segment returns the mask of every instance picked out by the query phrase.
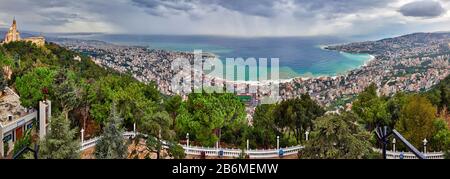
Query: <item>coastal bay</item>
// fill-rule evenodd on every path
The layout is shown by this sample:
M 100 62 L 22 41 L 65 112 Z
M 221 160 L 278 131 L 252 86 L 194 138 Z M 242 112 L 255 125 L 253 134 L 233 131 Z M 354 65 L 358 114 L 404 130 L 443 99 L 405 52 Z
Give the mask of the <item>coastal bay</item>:
M 376 83 L 380 88 L 381 94 L 386 95 L 395 94 L 398 90 L 411 91 L 420 91 L 427 89 L 436 84 L 448 74 L 448 54 L 440 51 L 441 44 L 447 44 L 447 39 L 440 38 L 441 34 L 434 34 L 427 43 L 435 43 L 439 44 L 427 48 L 430 52 L 430 56 L 422 56 L 418 59 L 398 58 L 399 54 L 406 57 L 416 57 L 423 47 L 415 41 L 417 35 L 412 34 L 408 39 L 406 44 L 418 44 L 413 51 L 381 47 L 373 49 L 369 48 L 375 44 L 394 44 L 403 38 L 398 38 L 369 42 L 332 46 L 322 46 L 313 44 L 336 44 L 328 40 L 302 41 L 307 45 L 303 48 L 283 49 L 273 44 L 278 41 L 271 39 L 272 48 L 264 48 L 267 50 L 260 50 L 266 45 L 248 44 L 246 50 L 235 48 L 228 48 L 230 52 L 244 58 L 256 53 L 266 54 L 278 48 L 277 54 L 288 58 L 280 58 L 280 75 L 290 75 L 294 77 L 277 80 L 270 79 L 259 82 L 251 80 L 230 80 L 205 73 L 204 79 L 206 84 L 219 84 L 234 85 L 236 89 L 244 90 L 249 87 L 255 87 L 276 84 L 280 86 L 278 99 L 290 99 L 306 93 L 319 102 L 319 104 L 333 108 L 336 101 L 339 107 L 343 107 L 338 101 L 347 101 L 372 83 Z M 113 43 L 101 43 L 104 39 L 94 41 L 62 39 L 59 43 L 63 46 L 91 56 L 94 62 L 105 67 L 111 68 L 123 73 L 130 73 L 138 80 L 147 83 L 153 81 L 157 83 L 160 90 L 165 94 L 179 94 L 184 96 L 189 93 L 171 89 L 171 82 L 175 75 L 191 76 L 190 72 L 182 70 L 173 70 L 171 65 L 174 60 L 180 58 L 194 60 L 194 54 L 188 50 L 184 52 L 173 50 L 163 50 L 153 49 L 149 46 L 124 44 L 119 41 L 107 41 Z M 302 52 L 304 60 L 289 60 L 287 53 L 294 56 L 298 52 Z M 281 47 L 289 42 L 296 44 L 295 40 L 286 39 L 278 42 Z M 324 69 L 311 72 L 313 68 L 324 68 L 335 70 L 331 73 L 324 73 Z M 259 97 L 266 96 L 271 93 L 258 92 Z M 295 70 L 303 64 L 304 73 Z M 195 73 L 194 78 L 202 79 L 201 73 Z M 424 69 L 421 64 L 428 64 Z M 224 55 L 216 55 L 223 59 Z M 185 48 L 190 46 L 183 43 Z
M 334 76 L 344 74 L 349 71 L 360 67 L 375 57 L 368 54 L 355 54 L 329 50 L 325 49 L 323 44 L 336 44 L 349 42 L 345 39 L 319 37 L 315 38 L 293 37 L 288 38 L 282 37 L 273 37 L 247 38 L 233 37 L 211 36 L 178 36 L 156 35 L 115 35 L 95 34 L 86 36 L 70 36 L 73 38 L 92 40 L 99 40 L 121 45 L 134 46 L 142 46 L 151 49 L 157 49 L 181 52 L 188 52 L 192 53 L 195 49 L 214 54 L 225 63 L 226 58 L 241 58 L 245 59 L 250 58 L 268 58 L 278 58 L 280 63 L 279 69 L 280 79 L 285 80 L 300 77 L 311 77 Z

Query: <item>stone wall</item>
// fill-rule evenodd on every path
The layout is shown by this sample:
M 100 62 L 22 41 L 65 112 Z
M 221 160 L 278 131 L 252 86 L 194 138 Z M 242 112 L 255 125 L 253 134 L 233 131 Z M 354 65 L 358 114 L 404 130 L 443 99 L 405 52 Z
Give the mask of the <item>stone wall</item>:
M 45 44 L 45 38 L 43 37 L 32 37 L 28 38 L 24 38 L 23 41 L 30 42 L 37 45 L 38 46 L 44 46 Z

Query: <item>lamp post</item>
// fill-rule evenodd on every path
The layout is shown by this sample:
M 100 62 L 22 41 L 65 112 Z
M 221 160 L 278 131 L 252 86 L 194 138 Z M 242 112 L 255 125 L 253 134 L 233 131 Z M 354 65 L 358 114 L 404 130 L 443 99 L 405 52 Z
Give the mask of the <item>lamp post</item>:
M 189 147 L 189 133 L 186 134 L 187 143 L 187 147 Z
M 309 133 L 311 132 L 307 131 L 305 133 L 306 137 L 306 141 L 310 140 L 309 139 Z
M 423 140 L 424 148 L 424 154 L 428 153 L 427 152 L 427 147 L 426 149 L 427 145 L 427 141 L 428 143 L 427 139 L 425 139 Z
M 280 136 L 277 136 L 277 149 L 280 149 L 279 144 L 279 142 Z

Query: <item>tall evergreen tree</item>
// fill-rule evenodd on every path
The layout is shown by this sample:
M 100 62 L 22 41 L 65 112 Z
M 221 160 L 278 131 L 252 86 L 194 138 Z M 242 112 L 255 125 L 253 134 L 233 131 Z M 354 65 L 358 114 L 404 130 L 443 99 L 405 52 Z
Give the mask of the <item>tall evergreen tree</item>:
M 113 103 L 111 110 L 110 116 L 103 130 L 101 137 L 98 142 L 95 149 L 95 157 L 98 159 L 123 159 L 127 157 L 127 147 L 124 142 L 123 133 L 120 126 L 121 120 L 117 112 L 114 104 Z
M 149 151 L 156 154 L 157 159 L 161 159 L 161 152 L 163 149 L 163 139 L 168 140 L 174 139 L 175 133 L 173 130 L 170 130 L 172 120 L 167 112 L 157 112 L 156 114 L 150 115 L 145 116 L 143 122 L 142 127 L 142 131 L 143 133 L 148 135 L 146 142 L 147 147 Z
M 73 72 L 65 70 L 66 69 L 62 69 L 57 73 L 56 77 L 55 82 L 53 85 L 54 96 L 59 103 L 66 118 L 68 118 L 68 113 L 75 108 L 81 104 L 81 100 L 84 94 L 83 93 L 82 89 L 78 83 L 77 83 L 75 75 Z
M 303 94 L 300 98 L 290 99 L 282 102 L 278 105 L 274 112 L 275 116 L 274 115 L 275 122 L 280 129 L 284 129 L 286 134 L 288 131 L 293 133 L 297 143 L 300 143 L 304 138 L 304 134 L 308 129 L 312 129 L 313 125 L 313 121 L 318 117 L 322 116 L 326 111 L 319 105 L 307 94 Z
M 375 84 L 371 84 L 371 85 L 358 95 L 357 99 L 353 103 L 352 111 L 358 115 L 361 119 L 359 122 L 362 124 L 364 124 L 367 130 L 372 131 L 378 126 L 393 126 L 394 124 L 391 119 L 390 114 L 388 110 L 388 105 L 386 101 L 382 98 L 377 95 L 377 87 Z
M 273 113 L 277 106 L 276 104 L 264 104 L 256 107 L 255 112 L 253 116 L 253 124 L 250 129 L 251 129 L 250 134 L 248 134 L 252 136 L 247 136 L 247 138 L 252 139 L 259 145 L 263 146 L 265 148 L 271 148 L 272 146 L 276 146 L 276 137 L 277 135 L 281 135 L 282 133 L 278 128 L 275 122 Z
M 370 134 L 357 125 L 357 116 L 350 113 L 346 113 L 341 115 L 327 115 L 317 119 L 315 122 L 314 129 L 311 134 L 311 138 L 307 143 L 304 150 L 300 151 L 300 158 L 319 159 L 358 159 L 369 158 L 372 152 L 372 147 L 369 141 Z
M 172 125 L 173 125 L 172 128 L 175 128 L 177 114 L 178 110 L 180 107 L 182 103 L 182 99 L 181 96 L 177 95 L 172 97 L 171 97 L 167 100 L 164 103 L 164 107 L 165 109 L 170 115 L 173 120 Z
M 77 159 L 81 157 L 79 152 L 80 146 L 80 141 L 76 139 L 75 135 L 77 131 L 76 129 L 70 129 L 70 123 L 64 115 L 60 115 L 52 120 L 50 124 L 51 128 L 50 132 L 47 135 L 44 140 L 40 142 L 40 146 L 39 157 L 43 159 Z
M 247 123 L 246 119 L 245 106 L 236 95 L 227 93 L 221 94 L 195 93 L 191 93 L 187 101 L 182 102 L 176 120 L 176 127 L 179 137 L 183 137 L 186 133 L 190 133 L 191 139 L 196 141 L 205 146 L 212 146 L 219 140 L 232 143 L 232 142 L 236 142 L 235 137 L 239 133 L 241 128 Z

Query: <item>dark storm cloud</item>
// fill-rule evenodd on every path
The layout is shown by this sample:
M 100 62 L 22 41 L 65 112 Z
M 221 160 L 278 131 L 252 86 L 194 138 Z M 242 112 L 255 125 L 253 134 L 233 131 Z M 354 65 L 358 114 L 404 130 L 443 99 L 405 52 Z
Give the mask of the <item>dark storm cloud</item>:
M 320 16 L 325 19 L 336 19 L 346 15 L 359 13 L 362 12 L 367 12 L 371 10 L 375 10 L 384 8 L 390 3 L 397 1 L 398 0 L 351 0 L 353 1 L 345 0 L 293 0 L 298 9 L 294 14 L 296 18 L 313 18 L 317 16 Z
M 159 16 L 164 16 L 170 14 L 170 13 L 177 14 L 182 13 L 180 12 L 188 13 L 193 10 L 197 7 L 199 2 L 194 0 L 132 0 L 132 4 L 138 7 L 146 8 L 146 12 L 152 15 Z
M 353 1 L 345 0 L 294 0 L 297 5 L 302 6 L 306 9 L 309 10 L 316 11 L 321 10 L 325 10 L 325 12 L 336 13 L 352 13 L 356 11 L 365 11 L 363 10 L 378 8 L 386 6 L 387 4 L 396 1 L 394 0 L 351 0 Z
M 43 12 L 39 13 L 43 18 L 41 22 L 44 25 L 50 25 L 57 26 L 66 24 L 74 21 L 75 20 L 86 20 L 86 18 L 84 18 L 79 15 L 74 13 L 62 12 Z
M 188 11 L 194 9 L 194 6 L 193 1 L 185 0 L 133 0 L 134 2 L 138 4 L 143 5 L 149 8 L 155 8 L 159 6 L 163 6 L 167 8 L 182 11 Z
M 251 0 L 215 0 L 217 1 L 213 1 L 213 3 L 217 4 L 217 5 L 227 9 L 239 12 L 245 14 L 264 17 L 270 17 L 276 15 L 277 12 L 275 12 L 274 5 L 277 1 L 275 0 L 257 0 L 259 1 Z
M 62 7 L 73 6 L 76 1 L 70 0 L 47 0 L 43 1 L 41 0 L 39 1 L 30 1 L 29 3 L 39 7 L 47 8 Z
M 276 5 L 282 5 L 290 2 L 295 6 L 294 13 L 301 16 L 311 17 L 311 14 L 305 14 L 300 12 L 319 13 L 322 15 L 332 17 L 338 14 L 344 14 L 357 12 L 382 7 L 396 0 L 354 0 L 350 1 L 346 0 L 207 0 L 209 1 L 203 0 L 132 0 L 134 5 L 148 9 L 147 12 L 153 15 L 163 15 L 160 13 L 167 13 L 167 11 L 160 11 L 159 7 L 168 10 L 181 11 L 188 12 L 199 7 L 208 7 L 212 8 L 219 7 L 247 15 L 257 16 L 269 18 L 277 15 L 283 13 L 284 9 L 276 8 Z
M 421 1 L 417 1 L 406 4 L 402 6 L 399 10 L 399 12 L 403 14 L 404 16 L 421 17 L 437 17 L 443 15 L 446 11 L 439 2 L 435 1 L 431 1 L 423 0 Z
M 445 21 L 449 17 L 443 15 L 450 6 L 450 0 L 429 0 L 425 1 L 417 0 L 94 0 L 0 0 L 0 23 L 7 27 L 14 15 L 21 22 L 21 26 L 25 29 L 32 29 L 54 31 L 90 31 L 156 34 L 165 33 L 172 34 L 201 34 L 269 36 L 274 35 L 314 35 L 363 33 L 383 31 L 388 31 L 393 28 L 391 24 L 408 23 L 401 29 L 414 25 L 414 29 L 425 23 L 429 23 L 428 19 L 438 16 L 443 18 L 433 19 L 437 22 L 431 22 L 435 27 L 428 26 L 432 31 L 449 29 L 450 27 Z M 426 17 L 424 18 L 405 18 L 405 16 Z
M 359 11 L 363 11 L 369 9 L 377 8 L 385 6 L 389 3 L 395 0 L 351 0 L 353 1 L 345 0 L 292 0 L 293 4 L 296 5 L 297 10 L 301 9 L 305 11 L 321 13 L 325 15 L 332 15 L 338 13 L 353 13 Z M 277 11 L 283 11 L 283 9 L 275 9 L 274 6 L 276 4 L 282 4 L 288 2 L 288 0 L 285 1 L 281 0 L 218 0 L 214 1 L 219 5 L 225 8 L 247 14 L 268 17 L 281 13 Z
M 43 1 L 27 0 L 15 0 L 12 2 L 4 2 L 4 4 L 9 4 L 6 6 L 0 6 L 0 12 L 5 12 L 14 16 L 21 20 L 27 20 L 31 19 L 30 16 L 32 16 L 34 20 L 33 21 L 42 25 L 58 26 L 67 24 L 76 20 L 85 20 L 85 18 L 81 17 L 78 13 L 74 12 L 70 12 L 70 10 L 79 7 L 84 3 L 80 1 L 62 0 L 47 0 Z M 1 1 L 7 1 L 5 0 L 0 0 Z

